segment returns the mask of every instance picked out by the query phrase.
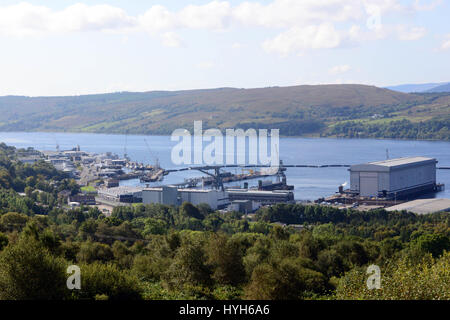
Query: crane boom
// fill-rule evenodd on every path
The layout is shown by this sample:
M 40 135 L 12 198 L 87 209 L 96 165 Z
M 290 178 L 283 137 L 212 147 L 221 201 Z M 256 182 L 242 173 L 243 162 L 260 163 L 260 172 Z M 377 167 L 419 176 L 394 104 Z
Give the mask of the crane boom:
M 144 141 L 146 145 L 151 156 L 153 156 L 155 159 L 155 168 L 160 168 L 159 160 L 157 156 L 152 152 L 148 143 L 146 139 L 144 137 Z

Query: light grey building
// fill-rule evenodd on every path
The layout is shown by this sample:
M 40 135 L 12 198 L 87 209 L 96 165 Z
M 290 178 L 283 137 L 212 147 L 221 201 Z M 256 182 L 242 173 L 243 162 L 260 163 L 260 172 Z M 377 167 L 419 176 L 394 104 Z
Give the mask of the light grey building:
M 118 186 L 120 187 L 98 189 L 98 202 L 103 203 L 103 202 L 116 203 L 127 203 L 142 202 L 142 188 L 138 187 L 124 186 Z
M 228 193 L 225 191 L 210 189 L 179 189 L 178 191 L 180 199 L 180 204 L 184 202 L 189 202 L 195 205 L 203 203 L 207 204 L 214 210 L 218 209 L 223 208 L 229 205 Z
M 250 200 L 236 200 L 232 201 L 229 207 L 230 210 L 239 212 L 247 214 L 252 212 L 253 210 L 253 202 Z
M 176 186 L 163 186 L 161 187 L 145 188 L 142 192 L 142 202 L 145 204 L 152 204 L 152 203 L 168 205 L 178 205 L 178 190 Z
M 432 191 L 436 188 L 436 159 L 423 157 L 407 157 L 405 158 L 400 158 L 354 165 L 349 169 L 350 173 L 350 191 L 356 193 L 364 197 L 376 197 L 399 198 L 406 197 L 413 194 L 424 193 Z
M 174 186 L 162 186 L 164 187 L 144 188 L 142 192 L 142 200 L 144 204 L 156 203 L 170 205 L 180 205 L 184 202 L 189 202 L 195 205 L 206 203 L 214 210 L 225 207 L 229 204 L 228 193 L 224 191 L 209 189 L 179 189 Z

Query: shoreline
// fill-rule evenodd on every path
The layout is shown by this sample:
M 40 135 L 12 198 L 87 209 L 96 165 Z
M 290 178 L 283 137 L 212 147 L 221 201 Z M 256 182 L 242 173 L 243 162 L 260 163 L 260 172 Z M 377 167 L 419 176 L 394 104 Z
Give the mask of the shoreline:
M 392 141 L 409 141 L 413 142 L 417 141 L 430 142 L 450 142 L 450 140 L 432 139 L 419 139 L 397 138 L 385 138 L 381 137 L 377 138 L 373 137 L 363 137 L 359 138 L 351 137 L 324 136 L 316 135 L 311 135 L 291 136 L 281 135 L 278 137 L 289 139 L 289 138 L 296 139 L 294 138 L 313 139 L 322 139 L 345 140 L 369 140 Z M 92 134 L 99 135 L 122 136 L 134 136 L 153 137 L 151 136 L 160 137 L 170 137 L 170 134 L 156 134 L 134 133 L 125 133 L 103 132 L 96 132 L 74 131 L 0 131 L 0 134 L 6 133 L 8 134 L 21 133 L 30 133 L 28 134 L 37 133 L 60 134 L 73 134 L 88 135 Z

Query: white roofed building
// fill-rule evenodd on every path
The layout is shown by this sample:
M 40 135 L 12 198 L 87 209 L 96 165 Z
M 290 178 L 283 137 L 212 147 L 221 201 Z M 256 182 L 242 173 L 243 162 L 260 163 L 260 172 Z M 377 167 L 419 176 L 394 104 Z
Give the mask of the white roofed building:
M 436 159 L 423 157 L 408 157 L 404 158 L 400 158 L 354 165 L 349 169 L 350 173 L 350 191 L 358 194 L 363 197 L 403 198 L 417 194 L 433 191 L 436 187 Z

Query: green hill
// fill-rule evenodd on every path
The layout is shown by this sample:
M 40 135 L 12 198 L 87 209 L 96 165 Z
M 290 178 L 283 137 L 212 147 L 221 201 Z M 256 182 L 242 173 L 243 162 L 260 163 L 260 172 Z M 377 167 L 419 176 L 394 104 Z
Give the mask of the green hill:
M 437 115 L 449 114 L 448 103 L 444 95 L 407 94 L 366 85 L 322 85 L 308 86 L 301 86 L 246 89 L 227 88 L 178 91 L 158 91 L 138 93 L 128 92 L 92 95 L 57 97 L 30 97 L 14 96 L 0 97 L 0 131 L 60 131 L 110 133 L 169 134 L 176 128 L 192 128 L 194 120 L 203 120 L 204 127 L 233 128 L 239 127 L 280 128 L 282 135 L 330 135 L 334 125 L 359 119 L 374 120 L 373 116 L 389 119 L 428 120 Z M 425 105 L 427 110 L 422 110 Z

